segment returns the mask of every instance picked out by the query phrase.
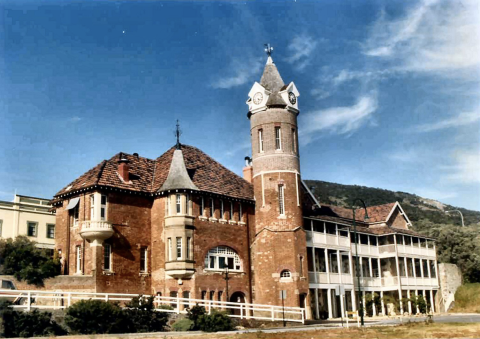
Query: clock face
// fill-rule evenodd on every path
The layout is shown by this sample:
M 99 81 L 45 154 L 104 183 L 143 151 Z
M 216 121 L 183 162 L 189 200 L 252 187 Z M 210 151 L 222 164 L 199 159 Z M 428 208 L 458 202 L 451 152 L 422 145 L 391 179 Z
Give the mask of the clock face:
M 263 101 L 263 94 L 261 92 L 258 92 L 254 95 L 253 100 L 254 104 L 258 105 L 259 104 Z
M 289 92 L 288 97 L 291 104 L 294 105 L 296 104 L 297 99 L 294 93 L 293 92 Z

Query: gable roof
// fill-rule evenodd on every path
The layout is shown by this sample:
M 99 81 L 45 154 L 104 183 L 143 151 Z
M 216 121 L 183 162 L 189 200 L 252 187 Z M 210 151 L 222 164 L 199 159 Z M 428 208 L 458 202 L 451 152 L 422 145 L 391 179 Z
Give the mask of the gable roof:
M 154 160 L 124 153 L 119 153 L 108 160 L 105 160 L 76 179 L 57 193 L 54 200 L 59 200 L 65 195 L 69 195 L 84 189 L 99 186 L 111 187 L 144 193 L 152 195 L 158 192 L 167 179 L 176 147 L 172 147 L 158 158 Z M 193 146 L 181 145 L 184 160 L 187 173 L 197 190 L 246 200 L 253 200 L 253 185 L 220 164 L 212 158 Z M 130 178 L 129 182 L 123 182 L 118 173 L 118 161 L 121 156 L 129 160 L 129 168 Z

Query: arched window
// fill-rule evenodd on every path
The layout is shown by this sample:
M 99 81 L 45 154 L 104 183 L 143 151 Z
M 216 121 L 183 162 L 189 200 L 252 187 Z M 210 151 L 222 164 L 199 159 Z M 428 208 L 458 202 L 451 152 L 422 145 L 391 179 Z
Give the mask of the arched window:
M 208 270 L 224 270 L 227 268 L 231 271 L 241 271 L 241 263 L 239 255 L 232 249 L 224 246 L 221 246 L 210 249 L 205 258 L 205 268 Z
M 291 272 L 288 270 L 283 270 L 280 274 L 280 278 L 287 279 L 291 278 Z

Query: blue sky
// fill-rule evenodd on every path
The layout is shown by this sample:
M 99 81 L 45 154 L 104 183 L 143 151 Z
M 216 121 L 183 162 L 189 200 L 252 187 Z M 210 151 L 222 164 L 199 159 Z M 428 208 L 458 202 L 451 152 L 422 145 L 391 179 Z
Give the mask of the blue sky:
M 376 187 L 413 193 L 457 206 L 480 210 L 480 10 L 478 1 L 302 1 L 236 2 L 182 1 L 176 2 L 136 1 L 0 0 L 0 200 L 11 200 L 15 189 L 19 194 L 48 197 L 93 166 L 121 151 L 155 159 L 174 144 L 175 120 L 179 119 L 183 133 L 181 141 L 199 148 L 240 175 L 244 157 L 251 153 L 246 98 L 254 81 L 259 81 L 266 58 L 262 45 L 269 41 L 274 47 L 273 57 L 285 82 L 294 81 L 300 92 L 299 136 L 303 178 Z

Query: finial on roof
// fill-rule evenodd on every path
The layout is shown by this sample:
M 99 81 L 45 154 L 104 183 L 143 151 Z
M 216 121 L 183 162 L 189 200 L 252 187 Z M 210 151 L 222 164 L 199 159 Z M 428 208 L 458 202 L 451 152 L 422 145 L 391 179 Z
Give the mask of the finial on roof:
M 178 118 L 177 121 L 175 135 L 177 140 L 176 145 L 176 149 L 179 150 L 180 150 L 180 141 L 179 141 L 181 133 L 179 122 Z
M 272 61 L 271 55 L 273 51 L 273 47 L 268 43 L 263 45 L 265 46 L 265 51 L 268 56 L 267 60 L 267 64 L 273 64 L 273 59 Z

